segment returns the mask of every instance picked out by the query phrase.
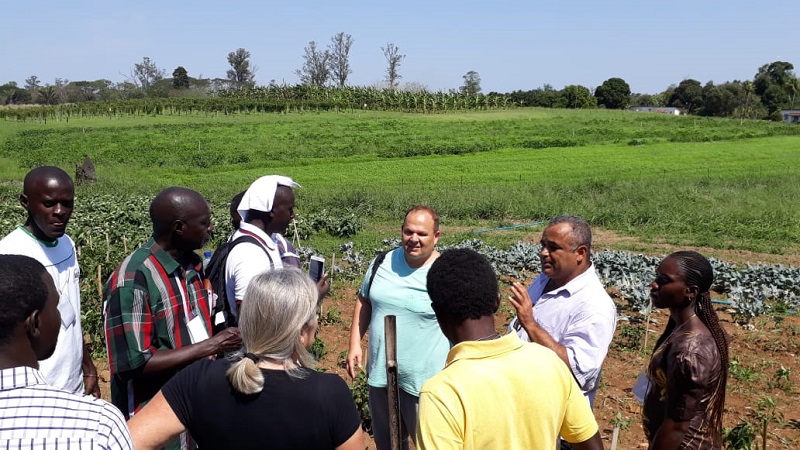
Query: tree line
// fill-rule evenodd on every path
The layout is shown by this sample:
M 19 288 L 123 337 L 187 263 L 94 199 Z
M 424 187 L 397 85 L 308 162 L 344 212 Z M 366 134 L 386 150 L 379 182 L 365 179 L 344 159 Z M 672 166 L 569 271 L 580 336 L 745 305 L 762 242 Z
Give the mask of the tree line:
M 686 114 L 708 116 L 781 120 L 780 110 L 800 108 L 800 82 L 790 62 L 776 61 L 761 66 L 752 80 L 737 80 L 716 84 L 710 81 L 704 84 L 694 79 L 685 79 L 656 94 L 632 93 L 627 82 L 619 77 L 610 78 L 594 89 L 579 85 L 568 85 L 558 91 L 549 84 L 530 90 L 517 90 L 505 93 L 491 92 L 487 96 L 491 101 L 480 99 L 475 104 L 555 108 L 592 108 L 623 109 L 633 106 L 676 107 Z M 21 88 L 14 80 L 0 86 L 0 103 L 56 105 L 96 101 L 122 101 L 152 98 L 187 97 L 201 98 L 210 97 L 249 98 L 257 87 L 255 76 L 258 68 L 251 63 L 251 53 L 242 47 L 227 54 L 228 69 L 224 78 L 191 77 L 184 66 L 174 68 L 171 78 L 148 56 L 133 65 L 124 81 L 116 82 L 105 79 L 90 81 L 70 81 L 59 78 L 52 84 L 45 84 L 35 75 L 29 76 Z M 333 36 L 325 48 L 311 40 L 304 48 L 301 66 L 295 70 L 300 85 L 325 89 L 341 89 L 333 97 L 340 95 L 352 72 L 349 60 L 350 51 L 355 41 L 351 35 L 341 32 Z M 369 88 L 394 92 L 431 93 L 422 83 L 401 83 L 400 68 L 406 57 L 393 42 L 379 48 L 387 62 L 382 85 Z M 452 89 L 447 93 L 468 96 L 482 96 L 481 78 L 477 71 L 470 70 L 463 77 L 463 84 L 457 89 Z M 290 86 L 280 86 L 272 79 L 264 88 L 277 92 L 291 91 Z M 263 91 L 255 95 L 263 97 Z
M 710 80 L 704 84 L 694 79 L 685 79 L 656 94 L 631 93 L 628 83 L 622 78 L 610 78 L 593 90 L 579 85 L 569 85 L 558 91 L 548 84 L 536 89 L 526 91 L 518 90 L 505 94 L 516 104 L 523 106 L 532 106 L 554 108 L 589 108 L 602 107 L 612 109 L 624 109 L 632 106 L 673 107 L 680 109 L 685 114 L 746 119 L 761 119 L 782 120 L 781 109 L 800 109 L 800 79 L 795 75 L 793 66 L 790 62 L 777 61 L 760 66 L 752 80 L 737 80 L 716 84 Z

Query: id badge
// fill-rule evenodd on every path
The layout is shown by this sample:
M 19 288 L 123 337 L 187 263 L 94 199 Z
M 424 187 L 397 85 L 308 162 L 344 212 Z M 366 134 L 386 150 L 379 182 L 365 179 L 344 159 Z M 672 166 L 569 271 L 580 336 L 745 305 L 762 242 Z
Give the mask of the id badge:
M 195 344 L 203 341 L 209 338 L 209 335 L 204 323 L 202 316 L 196 316 L 187 323 L 187 326 L 192 344 Z
M 632 390 L 632 392 L 637 402 L 642 405 L 647 394 L 649 392 L 651 383 L 649 378 L 645 372 L 641 372 Z

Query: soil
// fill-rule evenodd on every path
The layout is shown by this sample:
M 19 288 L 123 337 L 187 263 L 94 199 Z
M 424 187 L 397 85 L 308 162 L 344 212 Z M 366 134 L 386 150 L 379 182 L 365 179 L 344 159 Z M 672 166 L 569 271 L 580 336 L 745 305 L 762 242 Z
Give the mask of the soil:
M 758 404 L 762 399 L 771 398 L 776 406 L 770 415 L 776 418 L 767 425 L 767 444 L 770 449 L 800 449 L 800 407 L 794 396 L 799 382 L 800 366 L 797 355 L 800 350 L 800 317 L 792 313 L 759 317 L 747 325 L 736 324 L 724 307 L 717 309 L 721 321 L 730 338 L 729 356 L 738 369 L 729 373 L 724 419 L 724 427 L 733 428 L 744 420 L 757 425 Z M 630 310 L 617 298 L 618 309 L 631 319 L 618 322 L 616 336 L 604 365 L 603 376 L 596 400 L 594 410 L 606 448 L 612 448 L 612 438 L 615 425 L 620 428 L 616 449 L 647 449 L 647 444 L 642 430 L 640 408 L 630 391 L 638 375 L 646 366 L 654 343 L 666 325 L 667 313 L 655 310 L 650 316 L 646 334 L 644 317 Z M 319 363 L 319 368 L 339 375 L 349 382 L 350 378 L 339 364 L 348 349 L 349 331 L 355 292 L 350 284 L 338 284 L 323 304 L 318 337 L 324 342 L 326 353 Z M 746 252 L 699 249 L 707 254 L 732 262 L 764 262 L 800 265 L 800 256 L 754 254 Z M 643 243 L 602 230 L 595 233 L 596 248 L 617 248 Z M 108 384 L 109 376 L 106 360 L 96 361 L 100 373 L 101 387 L 104 398 L 110 399 Z M 506 330 L 510 305 L 501 306 L 496 318 L 498 330 Z M 677 249 L 664 244 L 651 245 L 652 254 L 665 254 Z M 761 425 L 753 427 L 761 446 Z M 372 439 L 367 437 L 366 448 L 374 448 Z

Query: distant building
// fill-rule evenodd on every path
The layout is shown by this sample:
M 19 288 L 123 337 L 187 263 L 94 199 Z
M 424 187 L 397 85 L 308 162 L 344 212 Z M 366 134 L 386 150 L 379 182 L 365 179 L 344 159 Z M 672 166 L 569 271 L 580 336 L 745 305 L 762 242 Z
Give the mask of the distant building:
M 796 124 L 800 123 L 800 110 L 794 109 L 796 110 L 781 110 L 781 113 L 785 122 L 790 123 Z
M 651 112 L 672 115 L 681 115 L 680 109 L 673 107 L 652 107 L 646 106 L 644 107 L 633 107 L 629 108 L 633 111 L 646 112 Z

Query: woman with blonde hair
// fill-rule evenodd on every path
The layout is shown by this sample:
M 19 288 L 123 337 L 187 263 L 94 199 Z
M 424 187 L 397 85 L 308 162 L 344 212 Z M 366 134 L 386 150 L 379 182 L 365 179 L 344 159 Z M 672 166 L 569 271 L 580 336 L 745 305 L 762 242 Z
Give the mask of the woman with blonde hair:
M 359 416 L 346 383 L 336 375 L 317 372 L 312 369 L 314 360 L 307 350 L 313 343 L 317 327 L 317 287 L 307 275 L 295 268 L 285 268 L 261 273 L 250 282 L 240 312 L 239 326 L 244 347 L 244 357 L 235 362 L 224 360 L 201 360 L 187 367 L 170 380 L 148 404 L 128 422 L 136 449 L 158 448 L 186 429 L 201 449 L 237 448 L 326 449 L 352 450 L 364 448 Z

